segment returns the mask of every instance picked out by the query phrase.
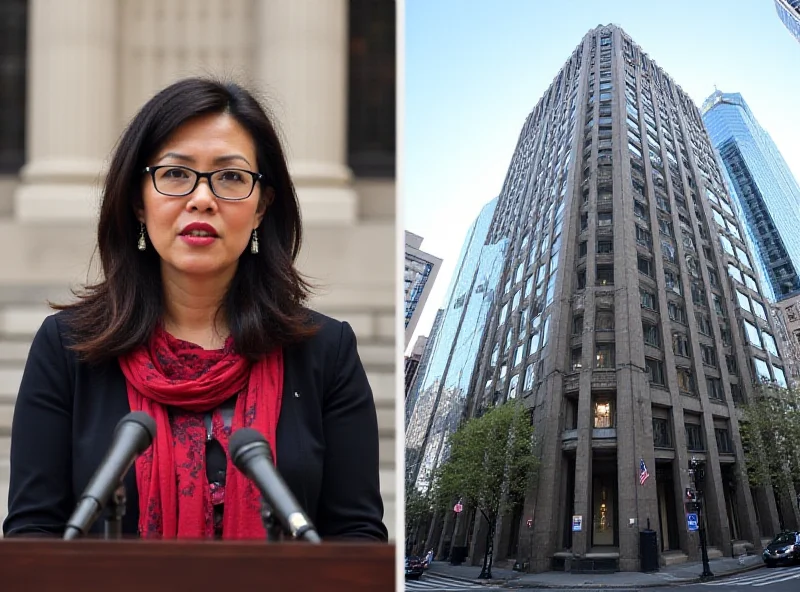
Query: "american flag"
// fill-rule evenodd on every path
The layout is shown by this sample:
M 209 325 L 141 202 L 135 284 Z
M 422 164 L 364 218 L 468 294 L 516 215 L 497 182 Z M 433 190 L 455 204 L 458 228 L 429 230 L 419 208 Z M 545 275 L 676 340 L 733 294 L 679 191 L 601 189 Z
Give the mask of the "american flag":
M 644 485 L 645 481 L 649 478 L 649 473 L 646 467 L 644 460 L 640 458 L 640 485 Z

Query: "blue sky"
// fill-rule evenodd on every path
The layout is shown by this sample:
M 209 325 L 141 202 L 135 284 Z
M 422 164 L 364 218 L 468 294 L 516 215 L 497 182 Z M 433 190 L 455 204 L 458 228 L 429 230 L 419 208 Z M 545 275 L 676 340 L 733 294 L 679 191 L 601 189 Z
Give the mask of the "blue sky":
M 800 114 L 796 108 L 800 91 L 800 45 L 779 20 L 772 0 L 674 0 L 664 3 L 616 0 L 405 0 L 405 66 L 404 141 L 401 165 L 404 228 L 423 237 L 422 249 L 445 259 L 414 335 L 426 335 L 443 300 L 468 227 L 485 204 L 499 193 L 520 131 L 526 117 L 585 34 L 594 27 L 611 23 L 621 26 L 699 105 L 717 86 L 722 92 L 740 92 L 759 121 L 772 137 L 798 180 L 800 176 Z

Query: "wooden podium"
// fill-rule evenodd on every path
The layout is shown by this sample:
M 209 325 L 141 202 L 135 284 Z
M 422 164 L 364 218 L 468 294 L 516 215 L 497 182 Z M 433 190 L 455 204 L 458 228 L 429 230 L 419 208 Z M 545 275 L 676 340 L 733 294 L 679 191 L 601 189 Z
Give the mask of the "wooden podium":
M 328 543 L 313 545 L 294 542 L 275 544 L 253 542 L 181 541 L 152 541 L 130 540 L 111 541 L 89 540 L 65 541 L 49 539 L 0 539 L 0 587 L 3 591 L 114 592 L 181 592 L 185 591 L 232 592 L 254 590 L 273 592 L 285 590 L 293 592 L 336 591 L 395 591 L 395 549 L 394 545 L 353 543 Z

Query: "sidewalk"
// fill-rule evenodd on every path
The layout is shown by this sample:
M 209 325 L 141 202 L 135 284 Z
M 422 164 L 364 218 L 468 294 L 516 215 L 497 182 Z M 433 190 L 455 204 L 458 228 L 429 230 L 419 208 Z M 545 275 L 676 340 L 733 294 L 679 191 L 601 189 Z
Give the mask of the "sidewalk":
M 538 574 L 519 573 L 509 569 L 492 569 L 493 580 L 477 580 L 481 570 L 481 566 L 453 566 L 443 561 L 433 561 L 429 572 L 476 583 L 496 584 L 509 588 L 541 587 L 548 588 L 583 588 L 590 589 L 627 588 L 638 588 L 684 584 L 701 581 L 702 562 L 690 562 L 664 567 L 657 572 L 650 573 L 632 572 L 619 572 L 611 574 L 575 574 L 560 572 L 546 572 Z M 716 579 L 764 566 L 760 555 L 745 556 L 741 565 L 738 558 L 726 557 L 710 560 L 710 568 Z

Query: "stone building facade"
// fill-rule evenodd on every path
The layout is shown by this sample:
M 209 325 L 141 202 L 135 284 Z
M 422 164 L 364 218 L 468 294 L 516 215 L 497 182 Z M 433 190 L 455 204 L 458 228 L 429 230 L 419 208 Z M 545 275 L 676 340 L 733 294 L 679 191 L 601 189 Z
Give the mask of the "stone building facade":
M 384 521 L 395 537 L 395 462 L 396 340 L 398 336 L 395 210 L 395 3 L 360 0 L 204 0 L 3 0 L 0 7 L 0 37 L 5 41 L 0 73 L 0 248 L 4 254 L 0 270 L 0 521 L 6 513 L 9 439 L 13 406 L 31 338 L 49 311 L 44 302 L 69 298 L 69 288 L 96 276 L 92 261 L 98 193 L 108 156 L 128 120 L 151 95 L 178 78 L 206 74 L 240 81 L 263 96 L 282 130 L 301 207 L 306 233 L 298 267 L 321 287 L 311 306 L 352 324 L 375 395 L 381 436 L 381 485 L 386 509 Z
M 656 530 L 661 563 L 699 559 L 698 533 L 688 531 L 684 505 L 691 458 L 706 462 L 705 503 L 708 538 L 712 556 L 757 547 L 781 527 L 796 528 L 800 520 L 792 492 L 748 486 L 736 406 L 750 398 L 755 378 L 786 385 L 785 365 L 758 276 L 699 111 L 684 91 L 621 29 L 611 25 L 595 28 L 585 36 L 524 123 L 485 243 L 508 241 L 504 268 L 465 402 L 464 415 L 479 416 L 486 407 L 519 397 L 531 409 L 541 467 L 523 502 L 498 521 L 494 558 L 515 560 L 533 571 L 561 569 L 585 560 L 622 570 L 639 569 L 639 531 Z M 474 565 L 482 559 L 487 523 L 475 508 L 466 508 L 456 518 L 453 512 L 434 517 L 426 538 L 441 551 L 465 545 Z M 642 463 L 650 477 L 640 482 Z

